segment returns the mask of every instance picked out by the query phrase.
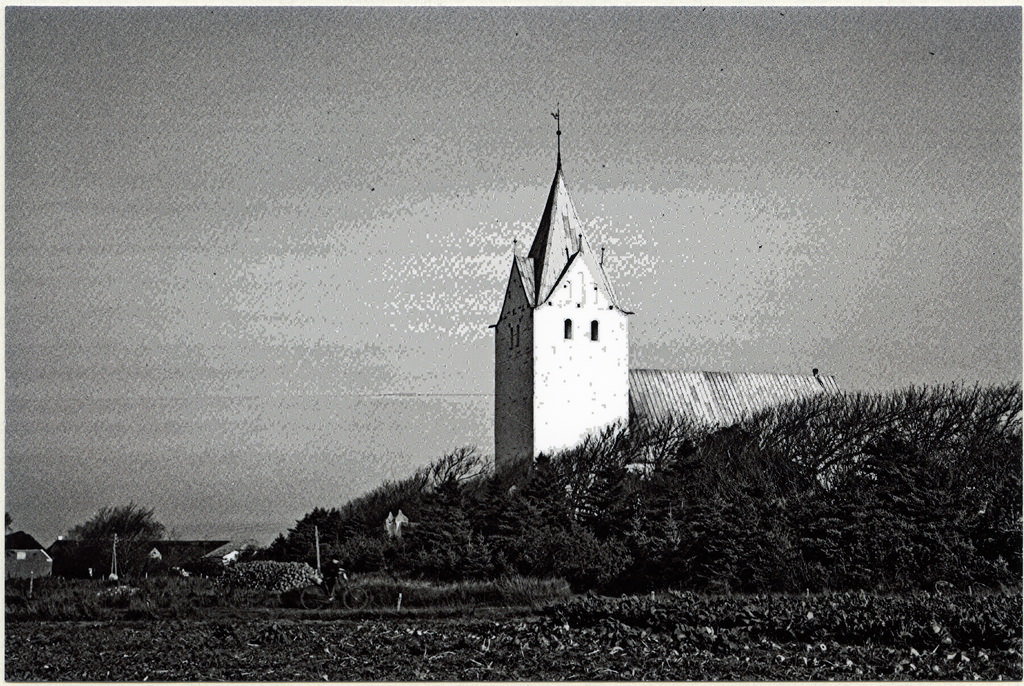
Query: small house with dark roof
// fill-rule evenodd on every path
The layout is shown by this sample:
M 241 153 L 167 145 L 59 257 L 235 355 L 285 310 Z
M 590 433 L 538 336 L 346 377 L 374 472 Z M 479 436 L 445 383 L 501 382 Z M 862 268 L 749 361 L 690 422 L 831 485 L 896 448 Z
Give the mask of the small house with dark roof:
M 724 427 L 760 410 L 824 393 L 840 392 L 834 376 L 813 374 L 736 373 L 641 369 L 629 370 L 628 317 L 634 314 L 619 301 L 604 266 L 604 254 L 593 251 L 566 186 L 562 168 L 559 125 L 556 170 L 533 242 L 526 255 L 521 255 L 515 242 L 510 272 L 495 332 L 495 376 L 494 415 L 496 464 L 572 447 L 590 434 L 614 424 L 625 425 L 674 419 L 711 427 Z
M 5 578 L 37 578 L 50 576 L 52 572 L 52 558 L 32 536 L 22 531 L 5 535 Z

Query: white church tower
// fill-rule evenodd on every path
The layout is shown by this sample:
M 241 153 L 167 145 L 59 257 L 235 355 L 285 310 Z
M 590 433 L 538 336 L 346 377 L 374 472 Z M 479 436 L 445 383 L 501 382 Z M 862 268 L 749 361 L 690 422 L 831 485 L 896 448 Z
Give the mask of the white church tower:
M 627 423 L 629 414 L 628 315 L 619 305 L 603 267 L 603 256 L 592 250 L 565 185 L 561 166 L 559 125 L 556 171 L 535 237 L 526 257 L 515 253 L 495 334 L 495 458 L 497 466 L 513 458 L 549 453 L 575 445 L 587 435 L 615 423 Z

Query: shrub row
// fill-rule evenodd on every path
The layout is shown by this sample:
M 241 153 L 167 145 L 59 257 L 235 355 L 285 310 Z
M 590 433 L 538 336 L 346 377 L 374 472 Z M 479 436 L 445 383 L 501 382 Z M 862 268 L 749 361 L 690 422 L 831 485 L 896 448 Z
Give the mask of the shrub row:
M 358 578 L 352 583 L 369 593 L 369 608 L 386 608 L 397 607 L 397 599 L 401 593 L 403 609 L 459 609 L 478 606 L 539 608 L 549 603 L 566 600 L 571 596 L 571 590 L 564 579 L 541 579 L 513 576 L 508 576 L 488 581 L 467 581 L 448 583 L 394 579 L 378 576 Z
M 56 578 L 37 580 L 31 596 L 26 585 L 8 583 L 5 611 L 8 621 L 31 620 L 69 621 L 111 619 L 116 617 L 139 618 L 194 618 L 207 616 L 207 608 L 238 610 L 255 608 L 298 607 L 297 589 L 313 582 L 316 572 L 303 563 L 242 563 L 240 570 L 226 569 L 225 575 L 214 580 L 200 578 L 152 577 L 133 585 L 116 585 L 98 580 L 67 580 Z M 493 580 L 449 583 L 394 579 L 380 576 L 362 576 L 350 582 L 368 593 L 368 611 L 397 610 L 400 594 L 402 611 L 461 612 L 478 607 L 509 607 L 537 609 L 572 597 L 568 584 L 563 579 L 542 579 L 511 576 Z M 282 573 L 287 577 L 287 584 L 282 581 Z

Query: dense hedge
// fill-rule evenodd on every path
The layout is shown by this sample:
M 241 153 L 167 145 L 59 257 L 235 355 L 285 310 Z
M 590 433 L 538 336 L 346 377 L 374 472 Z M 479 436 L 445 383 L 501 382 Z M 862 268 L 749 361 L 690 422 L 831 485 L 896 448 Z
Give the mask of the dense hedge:
M 453 453 L 404 481 L 389 483 L 339 509 L 313 511 L 273 543 L 266 555 L 275 559 L 313 560 L 313 525 L 319 527 L 326 554 L 340 558 L 350 569 L 443 580 L 488 578 L 506 573 L 563 577 L 578 589 L 630 592 L 669 588 L 718 591 L 895 590 L 1019 586 L 1021 575 L 1021 390 L 1013 387 L 910 389 L 885 395 L 826 395 L 759 414 L 718 432 L 684 425 L 634 426 L 631 431 L 609 431 L 568 452 L 493 472 L 487 459 L 468 449 Z M 401 541 L 385 538 L 384 517 L 401 508 L 414 523 Z

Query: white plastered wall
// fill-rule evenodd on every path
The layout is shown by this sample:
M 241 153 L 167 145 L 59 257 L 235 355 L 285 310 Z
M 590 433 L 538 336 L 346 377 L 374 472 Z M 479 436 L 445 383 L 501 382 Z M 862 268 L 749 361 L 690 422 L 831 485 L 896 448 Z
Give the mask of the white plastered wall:
M 575 445 L 589 433 L 599 431 L 611 424 L 628 422 L 629 399 L 628 346 L 628 322 L 625 314 L 613 306 L 602 289 L 597 288 L 595 280 L 583 260 L 576 258 L 560 280 L 548 301 L 533 311 L 533 454 L 548 453 Z M 564 321 L 572 320 L 572 339 L 564 337 Z M 598 321 L 598 341 L 591 340 L 591 321 Z

